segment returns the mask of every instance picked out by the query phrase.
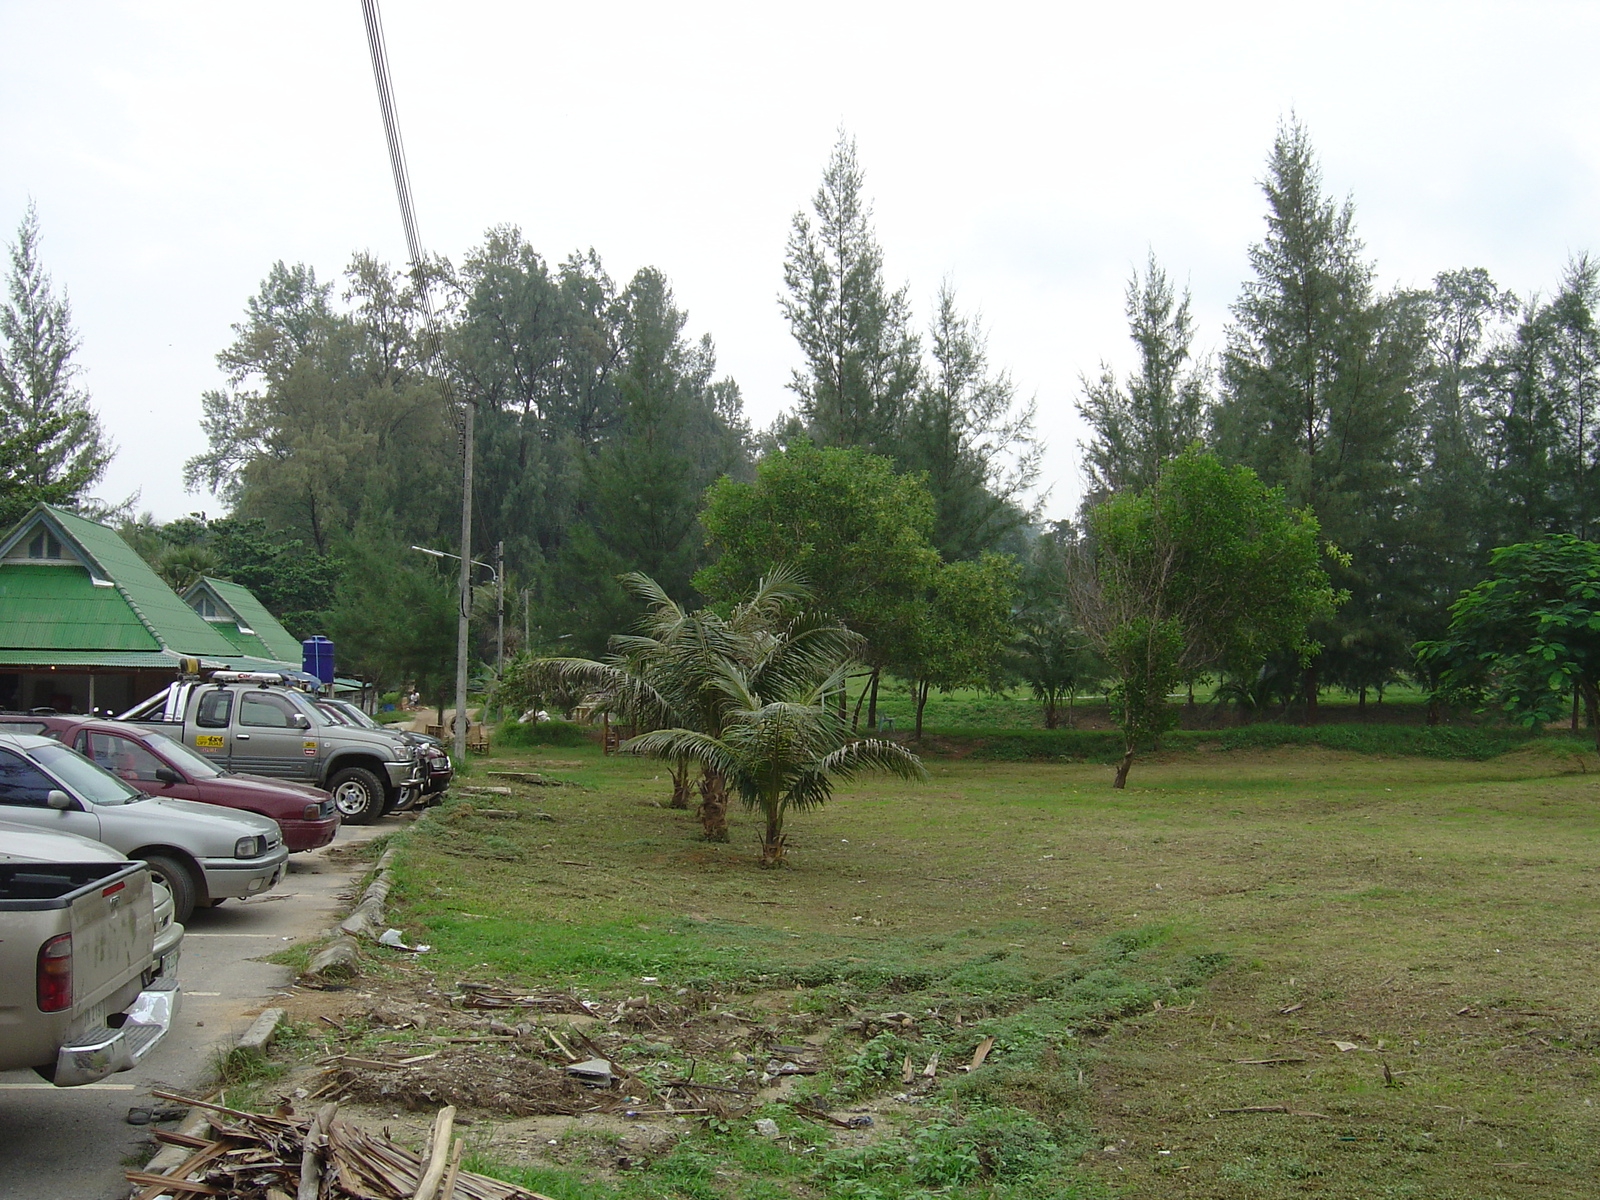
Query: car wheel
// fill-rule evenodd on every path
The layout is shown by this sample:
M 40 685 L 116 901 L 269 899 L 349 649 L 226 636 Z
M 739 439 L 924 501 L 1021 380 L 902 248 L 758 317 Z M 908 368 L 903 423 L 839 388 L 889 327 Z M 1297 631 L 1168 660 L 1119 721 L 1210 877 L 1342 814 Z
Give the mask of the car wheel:
M 180 924 L 188 923 L 194 910 L 200 887 L 193 874 L 181 861 L 163 854 L 149 854 L 140 856 L 147 865 L 153 878 L 166 886 L 172 895 L 174 906 L 174 920 Z
M 332 793 L 336 807 L 345 823 L 356 825 L 370 823 L 384 812 L 386 798 L 384 789 L 378 777 L 370 771 L 359 767 L 348 767 L 336 773 L 329 781 L 328 790 Z

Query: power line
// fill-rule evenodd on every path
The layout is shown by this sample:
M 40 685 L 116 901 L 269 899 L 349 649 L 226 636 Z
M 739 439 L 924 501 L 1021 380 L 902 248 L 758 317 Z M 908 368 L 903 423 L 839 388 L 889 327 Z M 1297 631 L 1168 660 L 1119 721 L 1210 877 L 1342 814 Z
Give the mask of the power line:
M 414 277 L 421 299 L 429 343 L 427 358 L 439 364 L 439 376 L 459 435 L 463 466 L 461 543 L 458 587 L 457 652 L 455 688 L 454 747 L 458 761 L 464 758 L 466 750 L 466 685 L 470 606 L 470 578 L 474 441 L 474 409 L 471 403 L 459 403 L 453 395 L 448 371 L 440 362 L 442 344 L 420 241 L 389 69 L 378 0 L 361 0 L 367 37 L 396 193 Z

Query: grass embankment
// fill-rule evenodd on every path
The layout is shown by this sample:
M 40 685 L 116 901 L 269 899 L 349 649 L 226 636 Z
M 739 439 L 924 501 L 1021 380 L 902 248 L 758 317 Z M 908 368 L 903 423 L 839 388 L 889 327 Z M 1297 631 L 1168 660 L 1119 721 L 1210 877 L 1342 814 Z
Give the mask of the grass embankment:
M 929 784 L 857 783 L 823 811 L 794 816 L 790 866 L 767 874 L 754 867 L 754 823 L 736 814 L 731 846 L 699 842 L 691 816 L 659 807 L 669 784 L 660 766 L 576 749 L 544 753 L 533 765 L 589 787 L 524 789 L 493 802 L 523 819 L 493 819 L 460 802 L 419 820 L 398 871 L 394 915 L 437 949 L 416 965 L 446 981 L 497 976 L 613 1000 L 643 991 L 724 1006 L 737 994 L 788 1040 L 817 1036 L 826 1065 L 800 1087 L 837 1113 L 865 1106 L 877 1115 L 873 1138 L 848 1144 L 775 1104 L 740 1119 L 684 1123 L 672 1148 L 598 1180 L 593 1170 L 522 1159 L 523 1181 L 557 1197 L 1004 1197 L 1121 1194 L 1181 1197 L 1589 1197 L 1599 1120 L 1594 1053 L 1600 1042 L 1600 977 L 1596 973 L 1594 782 L 1576 748 L 1535 741 L 1494 759 L 1376 759 L 1316 748 L 1171 753 L 1138 763 L 1127 792 L 1112 792 L 1105 767 L 1072 763 L 932 761 Z M 642 1030 L 630 1055 L 667 1077 L 692 1069 L 669 1031 Z M 900 1082 L 907 1053 L 918 1070 L 939 1050 L 943 1067 L 926 1095 Z M 697 1078 L 739 1083 L 742 1063 L 701 1061 Z M 749 1116 L 777 1119 L 784 1136 L 773 1142 L 751 1134 Z M 969 1074 L 952 1071 L 992 1034 L 989 1060 Z M 510 1161 L 487 1127 L 477 1153 Z M 914 1025 L 860 1022 L 890 1011 L 912 1014 Z

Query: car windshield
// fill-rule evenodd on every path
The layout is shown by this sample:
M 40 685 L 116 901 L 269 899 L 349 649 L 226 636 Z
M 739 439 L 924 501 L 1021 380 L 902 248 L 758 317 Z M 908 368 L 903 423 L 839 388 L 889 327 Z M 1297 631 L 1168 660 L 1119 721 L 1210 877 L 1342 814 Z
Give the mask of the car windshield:
M 167 760 L 195 778 L 216 778 L 224 774 L 200 754 L 164 734 L 149 734 L 148 739 L 150 747 Z
M 58 744 L 33 748 L 29 751 L 35 759 L 80 797 L 96 804 L 126 804 L 147 798 L 144 794 L 68 747 Z
M 353 705 L 341 703 L 334 706 L 338 712 L 344 715 L 350 723 L 368 728 L 381 729 L 383 726 L 357 707 Z

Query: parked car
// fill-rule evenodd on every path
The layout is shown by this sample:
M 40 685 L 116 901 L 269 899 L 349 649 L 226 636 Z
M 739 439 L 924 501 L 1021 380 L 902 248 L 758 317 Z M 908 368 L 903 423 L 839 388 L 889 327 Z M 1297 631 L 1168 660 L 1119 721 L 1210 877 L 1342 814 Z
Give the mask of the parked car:
M 150 797 L 60 742 L 36 735 L 0 734 L 0 819 L 47 832 L 73 833 L 100 841 L 133 859 L 143 860 L 172 893 L 178 921 L 185 924 L 197 905 L 259 894 L 277 885 L 285 875 L 288 851 L 277 823 L 262 816 L 184 800 Z
M 328 789 L 345 823 L 367 824 L 389 811 L 409 808 L 420 796 L 425 766 L 415 747 L 393 732 L 347 726 L 328 716 L 282 672 L 217 672 L 206 683 L 191 677 L 176 682 L 117 717 L 156 732 L 164 733 L 211 761 L 217 768 L 295 780 Z
M 359 728 L 384 730 L 400 736 L 416 747 L 426 762 L 426 776 L 421 789 L 425 802 L 443 794 L 453 777 L 453 766 L 448 752 L 440 738 L 424 733 L 385 726 L 356 705 L 346 700 L 319 698 L 315 702 L 319 708 L 340 722 Z
M 258 814 L 276 821 L 291 854 L 313 850 L 332 843 L 341 821 L 330 793 L 296 781 L 230 773 L 166 735 L 125 723 L 76 715 L 20 715 L 0 714 L 0 732 L 14 732 L 21 728 L 61 741 L 147 794 L 201 802 Z

